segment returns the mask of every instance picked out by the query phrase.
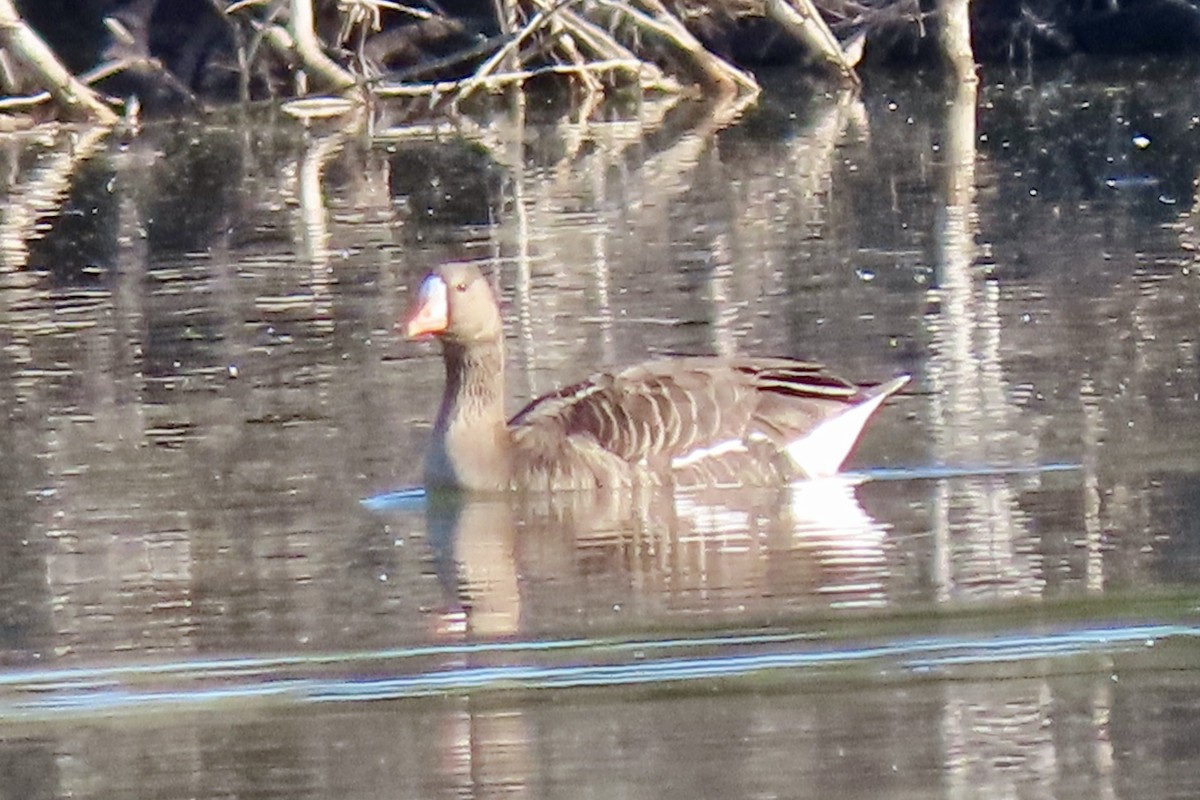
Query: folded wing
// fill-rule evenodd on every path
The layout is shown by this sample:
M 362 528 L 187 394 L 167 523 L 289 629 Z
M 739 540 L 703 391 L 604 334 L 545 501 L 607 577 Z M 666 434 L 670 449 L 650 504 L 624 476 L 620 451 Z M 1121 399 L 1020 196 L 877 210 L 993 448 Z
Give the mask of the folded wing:
M 788 476 L 816 477 L 836 472 L 853 446 L 867 420 L 882 401 L 908 379 L 903 377 L 875 389 L 862 390 L 816 364 L 789 359 L 691 357 L 651 362 L 614 373 L 603 373 L 532 402 L 510 420 L 517 452 L 528 462 L 523 468 L 539 474 L 557 489 L 572 485 L 623 485 L 635 482 L 690 484 L 766 484 Z

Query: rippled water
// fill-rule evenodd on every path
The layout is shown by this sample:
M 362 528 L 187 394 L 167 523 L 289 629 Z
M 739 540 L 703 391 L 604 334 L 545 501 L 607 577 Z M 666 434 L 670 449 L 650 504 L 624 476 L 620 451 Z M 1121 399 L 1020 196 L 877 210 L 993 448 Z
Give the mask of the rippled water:
M 0 797 L 587 796 L 669 797 L 1194 796 L 1200 790 L 1196 688 L 1200 664 L 1200 280 L 1194 212 L 1199 120 L 1174 87 L 1195 79 L 1193 64 L 1097 70 L 1065 65 L 1046 75 L 987 75 L 978 97 L 876 77 L 858 101 L 794 95 L 794 76 L 782 75 L 761 109 L 656 104 L 579 123 L 539 106 L 483 124 L 423 132 L 392 126 L 386 107 L 370 118 L 309 127 L 263 115 L 120 134 L 86 130 L 21 134 L 0 142 L 5 201 L 0 225 Z M 414 487 L 441 384 L 441 362 L 431 345 L 400 342 L 391 329 L 424 271 L 445 259 L 479 259 L 497 279 L 509 323 L 511 406 L 603 367 L 666 352 L 739 352 L 814 357 L 863 382 L 911 372 L 913 384 L 874 421 L 846 479 L 759 491 L 573 497 L 522 505 L 492 502 L 427 505 Z

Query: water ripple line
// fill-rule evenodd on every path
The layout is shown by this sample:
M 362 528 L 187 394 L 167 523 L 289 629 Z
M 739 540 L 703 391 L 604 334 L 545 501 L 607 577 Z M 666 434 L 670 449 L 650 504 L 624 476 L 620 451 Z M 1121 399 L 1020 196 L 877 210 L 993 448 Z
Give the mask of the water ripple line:
M 980 637 L 925 637 L 856 646 L 831 645 L 801 633 L 719 636 L 688 639 L 612 642 L 578 639 L 543 642 L 495 643 L 484 646 L 433 647 L 332 656 L 194 661 L 166 664 L 17 673 L 0 676 L 0 719 L 91 713 L 131 713 L 188 706 L 213 707 L 230 700 L 310 704 L 396 700 L 511 689 L 540 690 L 666 685 L 678 685 L 691 681 L 731 679 L 791 671 L 798 677 L 827 675 L 827 668 L 857 664 L 873 667 L 875 675 L 921 675 L 965 667 L 1127 651 L 1173 640 L 1200 640 L 1200 627 L 1172 623 L 1066 629 L 1041 634 L 1019 633 Z M 413 655 L 455 656 L 455 663 L 380 677 L 281 675 L 283 667 L 349 666 L 368 658 L 381 663 L 390 659 L 397 670 Z M 148 675 L 222 683 L 209 685 L 138 688 Z M 500 655 L 533 658 L 533 663 L 472 665 L 469 656 Z M 576 649 L 583 657 L 575 663 L 536 663 L 536 659 Z M 598 662 L 596 658 L 617 654 L 627 659 L 613 663 Z M 689 654 L 707 648 L 719 649 L 716 654 Z

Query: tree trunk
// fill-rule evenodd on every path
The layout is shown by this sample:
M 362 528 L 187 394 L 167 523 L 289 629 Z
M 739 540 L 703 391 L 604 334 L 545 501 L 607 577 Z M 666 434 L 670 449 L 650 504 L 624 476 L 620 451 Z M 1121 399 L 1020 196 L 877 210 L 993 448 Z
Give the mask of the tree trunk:
M 956 79 L 966 82 L 976 82 L 975 64 L 971 42 L 970 19 L 970 0 L 938 0 L 939 26 L 939 42 L 941 50 Z

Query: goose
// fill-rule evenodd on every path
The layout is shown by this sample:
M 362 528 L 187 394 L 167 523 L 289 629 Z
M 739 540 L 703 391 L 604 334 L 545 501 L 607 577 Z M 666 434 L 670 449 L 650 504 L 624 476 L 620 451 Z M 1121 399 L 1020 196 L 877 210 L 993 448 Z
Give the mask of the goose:
M 408 339 L 439 339 L 445 368 L 445 386 L 425 464 L 425 489 L 477 492 L 550 492 L 654 486 L 734 486 L 767 485 L 837 474 L 875 411 L 910 379 L 906 374 L 876 386 L 857 386 L 815 363 L 782 357 L 686 356 L 657 359 L 593 376 L 533 400 L 509 419 L 505 413 L 503 324 L 497 299 L 483 273 L 473 264 L 446 263 L 424 277 L 408 314 L 398 326 Z

